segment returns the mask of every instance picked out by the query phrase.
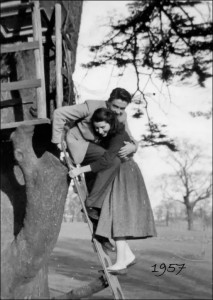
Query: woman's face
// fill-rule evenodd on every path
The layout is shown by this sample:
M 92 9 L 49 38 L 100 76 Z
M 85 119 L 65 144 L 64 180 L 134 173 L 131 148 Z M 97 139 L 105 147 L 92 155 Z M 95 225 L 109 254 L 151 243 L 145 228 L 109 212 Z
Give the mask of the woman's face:
M 106 137 L 110 129 L 110 124 L 105 121 L 101 121 L 99 122 L 94 122 L 94 128 L 97 133 L 102 137 Z

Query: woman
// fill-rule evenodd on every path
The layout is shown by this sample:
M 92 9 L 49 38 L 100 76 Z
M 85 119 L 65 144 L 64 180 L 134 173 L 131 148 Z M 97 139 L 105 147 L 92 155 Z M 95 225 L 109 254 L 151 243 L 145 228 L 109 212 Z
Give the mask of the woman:
M 103 195 L 104 199 L 95 235 L 111 238 L 115 240 L 117 255 L 115 264 L 107 268 L 109 272 L 116 275 L 127 273 L 127 268 L 135 263 L 135 256 L 131 250 L 126 240 L 131 239 L 139 239 L 156 236 L 156 232 L 152 210 L 142 175 L 138 166 L 131 157 L 121 161 L 121 165 L 117 175 L 112 184 L 111 192 Z M 115 156 L 116 157 L 124 141 L 131 141 L 126 131 L 123 124 L 119 123 L 115 114 L 107 108 L 100 108 L 95 111 L 91 119 L 94 130 L 99 137 L 100 141 L 100 145 L 106 149 L 106 151 L 101 158 L 89 165 L 74 169 L 69 173 L 72 178 L 84 172 L 98 171 L 109 166 Z

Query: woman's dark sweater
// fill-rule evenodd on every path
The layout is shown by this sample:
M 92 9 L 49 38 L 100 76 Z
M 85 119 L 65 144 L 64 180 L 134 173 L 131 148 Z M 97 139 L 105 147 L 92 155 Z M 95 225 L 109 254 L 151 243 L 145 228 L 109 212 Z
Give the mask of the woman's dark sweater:
M 113 162 L 113 160 L 118 154 L 118 153 L 122 146 L 124 146 L 124 141 L 131 142 L 131 140 L 127 132 L 126 132 L 124 127 L 118 131 L 115 135 L 104 138 L 102 140 L 99 145 L 106 149 L 106 152 L 96 161 L 90 164 L 92 172 L 98 172 L 109 167 L 110 167 Z

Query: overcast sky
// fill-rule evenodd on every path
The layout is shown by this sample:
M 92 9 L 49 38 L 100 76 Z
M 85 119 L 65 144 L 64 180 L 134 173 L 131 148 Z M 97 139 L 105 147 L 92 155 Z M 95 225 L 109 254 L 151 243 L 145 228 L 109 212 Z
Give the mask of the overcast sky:
M 110 15 L 115 14 L 121 16 L 127 14 L 126 1 L 86 1 L 83 5 L 83 11 L 79 37 L 79 42 L 77 52 L 77 57 L 74 78 L 75 85 L 80 96 L 80 102 L 91 99 L 107 100 L 111 91 L 116 87 L 121 87 L 125 88 L 132 94 L 135 90 L 136 85 L 135 74 L 131 69 L 127 69 L 123 76 L 118 78 L 115 70 L 112 65 L 87 71 L 79 65 L 86 62 L 92 57 L 88 50 L 88 46 L 95 44 L 101 41 L 107 32 L 107 20 Z M 149 85 L 146 90 L 147 93 L 156 93 L 150 98 L 149 107 L 149 112 L 155 121 L 163 123 L 167 125 L 167 132 L 171 138 L 186 138 L 196 144 L 201 145 L 205 148 L 207 153 L 211 156 L 212 134 L 212 120 L 207 120 L 203 118 L 192 118 L 188 112 L 198 110 L 205 111 L 209 110 L 211 106 L 212 96 L 212 81 L 210 80 L 206 83 L 206 88 L 201 88 L 195 84 L 170 86 L 171 100 L 168 95 L 168 91 L 165 87 L 162 94 L 153 86 Z M 167 171 L 167 165 L 163 162 L 164 151 L 161 147 L 159 150 L 150 148 L 139 150 L 135 157 L 143 173 L 149 192 L 154 195 L 153 191 L 151 191 L 153 182 L 158 175 Z M 135 104 L 131 104 L 127 110 L 129 125 L 133 135 L 138 140 L 145 129 L 146 118 L 139 119 L 135 119 L 131 117 L 137 107 Z M 153 207 L 159 203 L 160 199 L 153 197 L 151 200 Z M 155 83 L 160 88 L 161 82 L 156 79 Z

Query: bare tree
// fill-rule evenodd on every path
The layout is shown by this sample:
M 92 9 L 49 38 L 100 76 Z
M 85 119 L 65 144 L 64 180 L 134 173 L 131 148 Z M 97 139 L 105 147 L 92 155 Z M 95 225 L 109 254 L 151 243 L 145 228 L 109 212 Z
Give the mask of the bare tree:
M 156 214 L 157 221 L 162 222 L 162 221 L 166 223 L 164 224 L 168 227 L 171 221 L 172 220 L 176 219 L 176 213 L 174 214 L 175 209 L 175 205 L 174 201 L 164 200 L 163 199 L 160 203 L 154 210 L 155 216 Z
M 168 156 L 167 161 L 173 168 L 173 173 L 169 175 L 166 175 L 168 182 L 167 196 L 174 201 L 177 201 L 185 205 L 187 217 L 188 226 L 188 230 L 193 229 L 193 211 L 195 207 L 199 202 L 209 198 L 212 193 L 212 183 L 211 179 L 212 175 L 210 171 L 205 170 L 206 157 L 202 153 L 200 147 L 196 146 L 184 141 L 177 152 L 173 153 L 170 152 Z
M 156 207 L 156 214 L 159 215 L 159 213 L 162 221 L 162 218 L 165 222 L 166 226 L 169 226 L 170 222 L 178 219 L 179 215 L 178 214 L 178 207 L 177 203 L 171 196 L 169 192 L 169 188 L 170 184 L 169 179 L 171 178 L 167 175 L 161 175 L 157 180 L 158 184 L 154 187 L 158 192 L 160 194 L 161 200 L 160 204 Z

